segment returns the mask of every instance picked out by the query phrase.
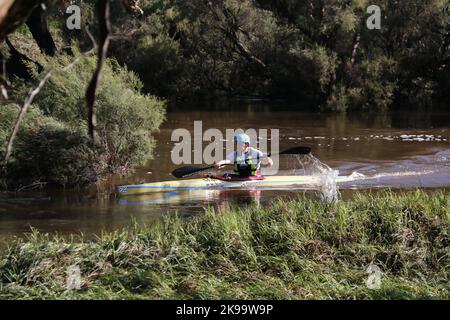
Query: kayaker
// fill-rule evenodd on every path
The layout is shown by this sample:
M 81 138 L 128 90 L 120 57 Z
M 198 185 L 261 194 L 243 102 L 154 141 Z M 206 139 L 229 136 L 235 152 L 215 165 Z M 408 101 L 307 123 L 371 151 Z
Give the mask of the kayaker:
M 257 149 L 250 147 L 250 138 L 246 133 L 242 133 L 234 136 L 234 142 L 238 144 L 236 150 L 230 153 L 225 160 L 219 161 L 216 165 L 217 168 L 221 168 L 227 164 L 234 164 L 234 175 L 230 175 L 230 178 L 234 176 L 244 177 L 255 176 L 260 176 L 260 169 L 261 165 L 266 166 L 273 166 L 273 160 L 261 151 Z

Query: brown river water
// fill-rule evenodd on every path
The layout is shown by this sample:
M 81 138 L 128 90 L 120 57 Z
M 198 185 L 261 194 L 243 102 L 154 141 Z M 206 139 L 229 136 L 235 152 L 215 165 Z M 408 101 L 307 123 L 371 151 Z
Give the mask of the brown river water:
M 15 194 L 0 194 L 0 242 L 4 245 L 12 238 L 29 232 L 32 227 L 44 232 L 98 234 L 105 230 L 114 230 L 128 225 L 133 221 L 144 224 L 149 223 L 167 214 L 193 215 L 202 213 L 206 206 L 221 208 L 233 204 L 243 205 L 251 203 L 266 204 L 278 196 L 293 197 L 304 194 L 316 195 L 300 189 L 276 190 L 238 190 L 232 191 L 204 190 L 160 193 L 137 197 L 119 197 L 113 193 L 114 185 L 171 180 L 170 172 L 178 167 L 171 162 L 171 151 L 174 145 L 171 139 L 172 130 L 185 127 L 192 133 L 195 120 L 203 121 L 203 129 L 216 128 L 222 131 L 235 128 L 280 129 L 280 150 L 291 147 L 304 145 L 312 147 L 314 156 L 343 175 L 348 175 L 354 172 L 364 175 L 366 179 L 340 186 L 341 197 L 350 197 L 354 190 L 366 192 L 389 188 L 397 190 L 418 188 L 450 190 L 450 112 L 443 111 L 411 112 L 402 111 L 383 114 L 353 113 L 349 115 L 284 111 L 282 106 L 257 105 L 253 103 L 239 105 L 235 110 L 219 108 L 213 111 L 192 111 L 168 110 L 167 119 L 156 136 L 157 142 L 155 157 L 129 177 L 114 177 L 105 183 L 82 190 L 50 190 L 23 192 Z M 288 156 L 280 158 L 280 166 L 287 165 L 286 169 L 292 169 L 292 161 Z

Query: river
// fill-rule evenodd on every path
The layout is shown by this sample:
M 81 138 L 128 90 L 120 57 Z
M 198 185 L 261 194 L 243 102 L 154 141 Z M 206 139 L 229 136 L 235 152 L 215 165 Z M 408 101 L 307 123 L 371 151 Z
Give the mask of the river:
M 174 145 L 170 138 L 174 129 L 185 128 L 192 133 L 195 121 L 202 121 L 203 129 L 214 128 L 221 130 L 238 128 L 279 129 L 280 137 L 280 149 L 304 145 L 312 147 L 314 156 L 344 175 L 356 172 L 369 178 L 356 183 L 340 186 L 341 196 L 350 196 L 354 189 L 366 192 L 387 188 L 398 189 L 424 188 L 433 189 L 445 189 L 450 187 L 450 112 L 439 111 L 372 113 L 331 114 L 287 111 L 292 109 L 284 106 L 252 103 L 241 103 L 233 108 L 217 108 L 181 110 L 172 108 L 167 115 L 167 119 L 156 136 L 157 142 L 154 158 L 129 177 L 113 177 L 107 181 L 83 190 L 48 190 L 0 194 L 0 239 L 5 245 L 13 236 L 21 236 L 32 227 L 44 232 L 98 234 L 105 230 L 113 230 L 129 225 L 131 221 L 148 224 L 166 214 L 192 215 L 201 213 L 206 206 L 224 207 L 233 203 L 241 204 L 256 203 L 263 205 L 278 196 L 295 197 L 306 192 L 305 190 L 266 190 L 222 191 L 171 192 L 140 197 L 119 197 L 111 193 L 115 185 L 170 180 L 174 179 L 169 173 L 178 167 L 171 162 L 171 151 Z M 296 158 L 280 157 L 280 166 L 284 165 L 286 170 L 295 169 Z

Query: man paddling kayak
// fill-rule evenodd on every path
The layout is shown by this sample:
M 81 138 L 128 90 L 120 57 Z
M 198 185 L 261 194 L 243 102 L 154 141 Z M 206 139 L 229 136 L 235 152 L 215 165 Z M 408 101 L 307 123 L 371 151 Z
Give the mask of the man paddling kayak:
M 261 165 L 268 166 L 273 166 L 273 160 L 265 154 L 259 150 L 254 148 L 250 147 L 250 137 L 246 134 L 242 133 L 235 136 L 234 140 L 237 144 L 236 151 L 230 153 L 225 160 L 219 161 L 216 165 L 217 168 L 221 168 L 225 165 L 230 164 L 234 164 L 234 174 L 228 175 L 229 178 L 237 177 L 244 178 L 242 177 L 260 176 L 260 169 Z

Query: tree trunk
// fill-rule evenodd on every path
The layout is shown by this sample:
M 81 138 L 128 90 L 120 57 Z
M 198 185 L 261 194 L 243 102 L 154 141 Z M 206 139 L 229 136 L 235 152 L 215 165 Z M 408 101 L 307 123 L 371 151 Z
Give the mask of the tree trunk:
M 357 33 L 354 39 L 353 43 L 354 43 L 350 60 L 351 65 L 353 66 L 356 58 L 357 51 L 359 47 L 360 43 L 360 33 Z
M 0 0 L 0 43 L 6 38 L 6 36 L 23 23 L 25 22 L 32 11 L 40 3 L 35 1 L 23 0 Z
M 348 77 L 352 80 L 354 76 L 354 66 L 358 49 L 360 45 L 360 38 L 361 36 L 359 31 L 354 37 L 352 51 L 350 56 L 346 63 L 345 67 L 345 71 Z
M 42 52 L 50 56 L 55 56 L 58 52 L 57 48 L 49 31 L 45 11 L 43 7 L 39 5 L 33 10 L 28 18 L 26 23 L 32 35 Z

